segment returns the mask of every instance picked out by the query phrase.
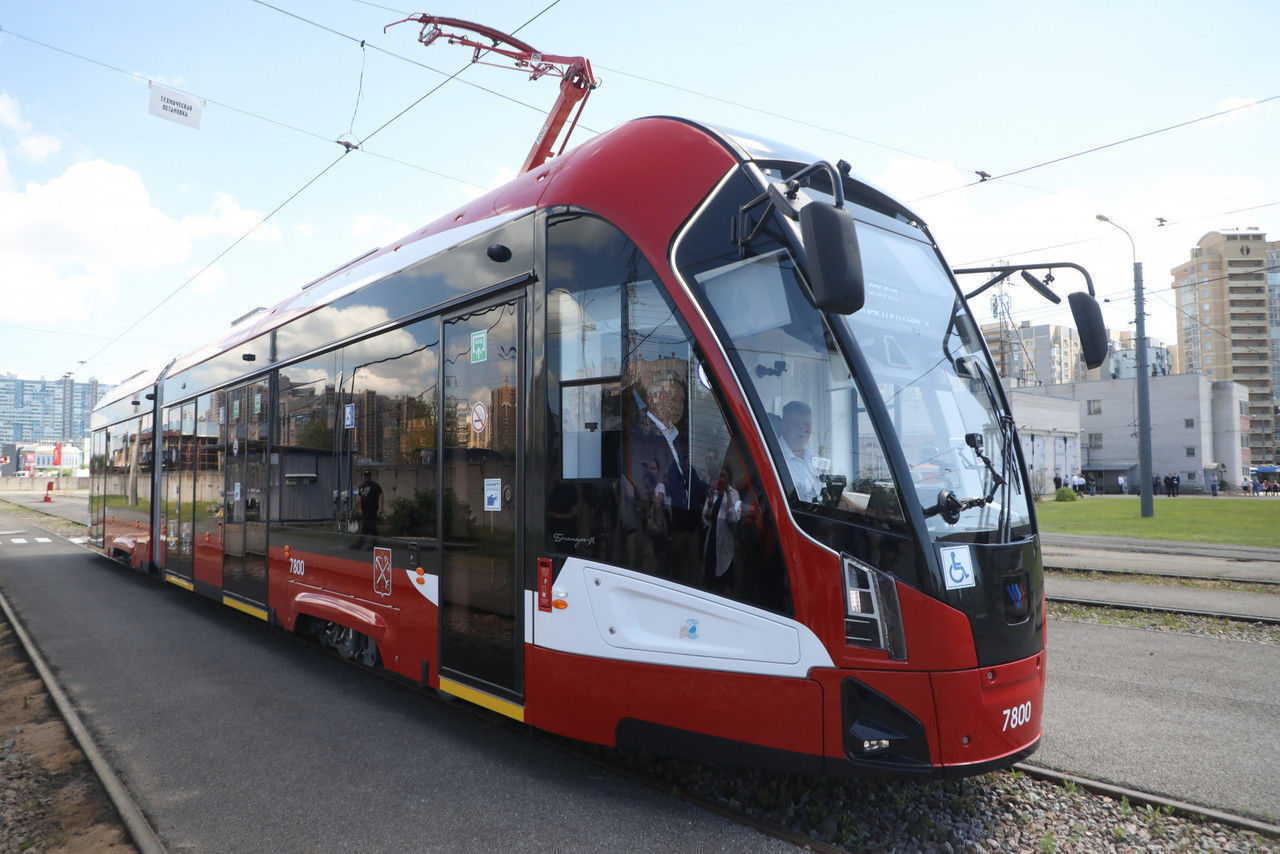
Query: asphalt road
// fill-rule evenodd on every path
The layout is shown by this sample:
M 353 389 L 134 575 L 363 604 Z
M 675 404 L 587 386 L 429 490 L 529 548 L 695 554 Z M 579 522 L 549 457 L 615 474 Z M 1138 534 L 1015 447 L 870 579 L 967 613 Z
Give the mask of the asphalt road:
M 788 851 L 792 847 L 716 815 L 600 770 L 513 726 L 478 717 L 462 705 L 422 696 L 290 639 L 258 621 L 136 574 L 0 511 L 0 531 L 27 531 L 0 537 L 0 585 L 120 776 L 171 851 L 343 851 L 410 850 L 489 851 L 608 850 Z
M 1280 649 L 1274 646 L 1130 628 L 1054 621 L 1049 626 L 1048 676 L 1043 724 L 1046 738 L 1031 762 L 1226 810 L 1270 816 L 1272 822 L 1280 812 L 1280 675 Z
M 786 846 L 726 820 L 599 771 L 510 725 L 477 718 L 465 705 L 429 699 L 322 654 L 254 620 L 128 571 L 0 511 L 0 531 L 26 530 L 27 535 L 0 536 L 0 583 L 110 759 L 170 848 L 194 850 L 378 850 L 399 846 L 427 850 L 528 850 L 602 848 L 623 851 L 694 845 L 711 850 L 787 850 Z M 1053 621 L 1049 630 L 1049 674 L 1044 743 L 1033 762 L 1226 810 L 1277 815 L 1280 804 L 1280 654 L 1276 647 L 1142 630 Z

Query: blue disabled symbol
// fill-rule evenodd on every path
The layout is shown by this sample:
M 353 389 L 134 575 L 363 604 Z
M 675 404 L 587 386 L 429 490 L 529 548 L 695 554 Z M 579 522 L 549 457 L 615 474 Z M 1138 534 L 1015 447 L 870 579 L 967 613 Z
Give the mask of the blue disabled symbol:
M 952 582 L 957 584 L 963 582 L 968 576 L 968 570 L 959 560 L 957 551 L 951 551 L 951 563 L 948 568 L 948 571 Z

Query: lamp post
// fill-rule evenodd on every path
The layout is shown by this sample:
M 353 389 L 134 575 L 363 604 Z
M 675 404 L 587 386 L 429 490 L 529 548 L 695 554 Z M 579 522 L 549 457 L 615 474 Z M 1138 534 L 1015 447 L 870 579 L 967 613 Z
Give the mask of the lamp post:
M 1127 230 L 1104 215 L 1098 214 L 1095 219 L 1113 226 L 1122 231 L 1130 241 L 1132 251 L 1136 320 L 1136 359 L 1138 406 L 1138 433 L 1141 518 L 1151 518 L 1154 514 L 1152 483 L 1152 460 L 1148 352 L 1145 330 L 1145 319 L 1142 266 L 1136 257 L 1136 246 L 1131 235 Z

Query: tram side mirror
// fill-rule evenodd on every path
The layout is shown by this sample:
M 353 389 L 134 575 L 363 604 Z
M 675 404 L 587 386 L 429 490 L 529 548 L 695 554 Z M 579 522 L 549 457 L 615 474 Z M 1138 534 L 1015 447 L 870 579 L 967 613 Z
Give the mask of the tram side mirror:
M 1087 293 L 1081 291 L 1068 294 L 1068 299 L 1076 325 L 1081 344 L 1082 353 L 1086 366 L 1091 369 L 1099 367 L 1105 359 L 1108 349 L 1108 338 L 1100 307 L 1095 298 Z
M 814 201 L 801 208 L 799 218 L 802 239 L 808 262 L 810 283 L 815 307 L 822 311 L 848 315 L 859 311 L 864 303 L 864 279 L 854 220 L 849 210 Z

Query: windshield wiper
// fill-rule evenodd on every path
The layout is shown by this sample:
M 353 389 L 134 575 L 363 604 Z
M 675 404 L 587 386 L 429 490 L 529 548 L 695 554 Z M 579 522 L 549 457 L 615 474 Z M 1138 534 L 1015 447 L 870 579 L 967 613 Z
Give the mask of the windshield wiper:
M 996 493 L 1000 488 L 1006 486 L 1006 479 L 993 463 L 982 451 L 983 439 L 980 433 L 973 432 L 965 434 L 965 441 L 987 468 L 991 476 L 991 485 L 987 495 L 970 498 L 958 498 L 952 490 L 941 490 L 936 504 L 924 510 L 923 515 L 927 518 L 939 514 L 947 524 L 956 524 L 959 520 L 960 514 L 965 510 L 993 504 Z M 1004 512 L 1002 508 L 1002 528 Z

